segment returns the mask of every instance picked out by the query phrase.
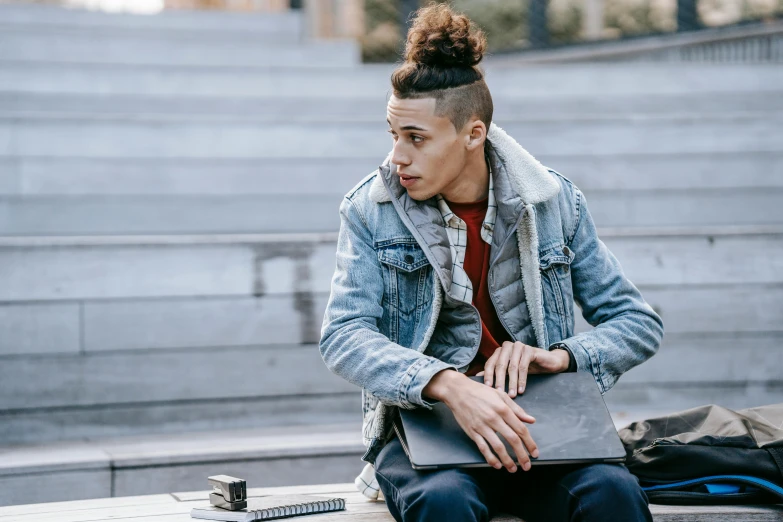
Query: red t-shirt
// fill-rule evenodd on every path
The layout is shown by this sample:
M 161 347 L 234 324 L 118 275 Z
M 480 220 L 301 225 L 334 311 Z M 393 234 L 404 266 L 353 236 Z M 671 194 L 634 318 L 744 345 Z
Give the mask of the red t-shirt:
M 452 212 L 465 222 L 467 230 L 467 243 L 464 265 L 463 267 L 472 283 L 473 291 L 472 303 L 478 310 L 481 320 L 482 334 L 479 350 L 466 371 L 466 375 L 470 376 L 482 371 L 485 362 L 503 342 L 513 340 L 501 323 L 489 295 L 488 276 L 490 245 L 481 238 L 481 230 L 488 206 L 488 198 L 474 203 L 447 203 Z

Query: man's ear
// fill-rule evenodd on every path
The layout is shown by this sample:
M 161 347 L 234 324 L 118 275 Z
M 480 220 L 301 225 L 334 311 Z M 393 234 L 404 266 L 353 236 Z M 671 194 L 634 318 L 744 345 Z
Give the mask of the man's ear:
M 467 142 L 466 146 L 469 151 L 472 151 L 479 148 L 483 148 L 485 141 L 486 141 L 487 131 L 486 125 L 480 120 L 476 119 L 465 123 L 468 127 Z

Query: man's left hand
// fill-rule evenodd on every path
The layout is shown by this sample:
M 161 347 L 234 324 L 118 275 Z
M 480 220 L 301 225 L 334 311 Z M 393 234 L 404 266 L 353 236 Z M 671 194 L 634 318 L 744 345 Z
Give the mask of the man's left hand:
M 525 388 L 528 374 L 557 373 L 567 370 L 569 365 L 569 353 L 565 350 L 556 350 L 550 351 L 516 342 L 505 341 L 486 362 L 483 371 L 476 374 L 479 376 L 484 375 L 484 383 L 492 387 L 494 382 L 496 387 L 503 392 L 507 373 L 509 377 L 509 396 L 513 398 L 517 393 L 522 394 Z

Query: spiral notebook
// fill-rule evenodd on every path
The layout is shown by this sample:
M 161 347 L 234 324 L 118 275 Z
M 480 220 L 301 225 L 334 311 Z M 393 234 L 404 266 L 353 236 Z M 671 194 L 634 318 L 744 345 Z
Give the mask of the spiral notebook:
M 191 517 L 202 519 L 231 522 L 249 522 L 292 517 L 300 515 L 345 510 L 345 498 L 327 498 L 308 495 L 272 495 L 274 496 L 248 498 L 248 506 L 246 510 L 232 511 L 212 506 L 196 507 L 191 510 Z

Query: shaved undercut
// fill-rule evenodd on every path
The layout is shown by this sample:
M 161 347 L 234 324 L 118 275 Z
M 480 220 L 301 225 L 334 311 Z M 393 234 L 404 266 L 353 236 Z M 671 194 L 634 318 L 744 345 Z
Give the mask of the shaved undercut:
M 477 118 L 489 128 L 493 118 L 493 102 L 487 85 L 483 79 L 473 83 L 456 87 L 429 91 L 423 91 L 394 92 L 395 96 L 401 99 L 411 99 L 432 98 L 436 99 L 435 116 L 448 117 L 456 129 L 460 130 L 471 118 Z

